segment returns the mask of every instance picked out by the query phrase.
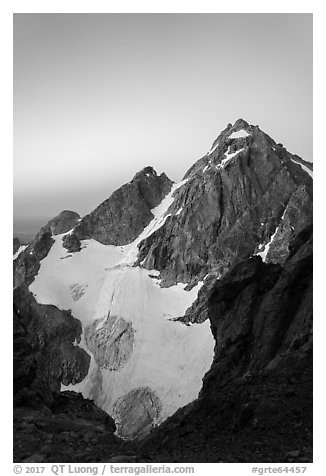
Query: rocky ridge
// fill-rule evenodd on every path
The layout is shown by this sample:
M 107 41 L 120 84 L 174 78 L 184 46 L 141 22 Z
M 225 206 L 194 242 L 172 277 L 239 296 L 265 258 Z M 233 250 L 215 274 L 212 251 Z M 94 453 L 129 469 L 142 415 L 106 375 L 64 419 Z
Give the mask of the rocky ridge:
M 69 251 L 75 252 L 80 250 L 80 244 L 81 240 L 93 238 L 103 244 L 124 245 L 133 241 L 143 230 L 149 223 L 153 217 L 151 210 L 158 205 L 171 189 L 172 182 L 165 174 L 157 175 L 156 171 L 151 167 L 146 167 L 136 174 L 132 180 L 118 189 L 106 200 L 102 203 L 92 212 L 84 217 L 76 227 L 72 233 L 65 238 L 64 245 Z
M 23 284 L 30 285 L 38 271 L 40 267 L 40 261 L 46 257 L 54 242 L 53 235 L 65 233 L 73 229 L 81 217 L 76 212 L 65 210 L 59 214 L 48 222 L 37 234 L 30 244 L 18 256 L 14 261 L 13 267 L 14 285 L 14 289 Z

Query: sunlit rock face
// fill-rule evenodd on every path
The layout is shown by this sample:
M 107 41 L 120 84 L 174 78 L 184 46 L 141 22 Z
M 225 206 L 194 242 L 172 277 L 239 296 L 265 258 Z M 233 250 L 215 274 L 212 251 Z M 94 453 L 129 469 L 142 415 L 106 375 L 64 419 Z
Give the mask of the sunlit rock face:
M 124 396 L 119 398 L 115 404 L 113 410 L 114 419 L 118 429 L 118 433 L 122 438 L 131 439 L 139 438 L 147 434 L 154 425 L 160 415 L 162 407 L 160 400 L 156 393 L 148 387 L 140 387 L 135 389 L 134 389 Z
M 100 323 L 96 320 L 89 326 L 85 329 L 85 338 L 88 348 L 92 353 L 96 362 L 100 368 L 118 371 L 123 367 L 130 357 L 133 350 L 134 338 L 134 331 L 131 322 L 127 322 L 125 319 L 114 316 L 109 316 L 104 323 L 105 324 L 99 326 Z

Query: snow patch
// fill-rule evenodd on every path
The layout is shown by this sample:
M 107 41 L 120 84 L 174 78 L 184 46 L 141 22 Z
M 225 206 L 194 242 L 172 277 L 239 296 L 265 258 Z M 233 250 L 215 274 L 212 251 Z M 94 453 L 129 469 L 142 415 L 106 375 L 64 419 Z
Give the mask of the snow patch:
M 169 215 L 165 215 L 168 210 L 172 204 L 174 200 L 174 192 L 186 183 L 189 179 L 185 179 L 185 180 L 173 185 L 170 191 L 158 206 L 150 210 L 154 216 L 152 220 L 145 228 L 141 234 L 132 242 L 122 247 L 121 248 L 125 254 L 124 263 L 134 264 L 137 259 L 138 250 L 138 246 L 140 242 L 147 238 L 156 231 L 163 226 L 165 222 Z
M 291 159 L 292 161 L 297 164 L 300 165 L 303 170 L 307 173 L 308 173 L 311 178 L 313 178 L 313 171 L 311 170 L 307 167 L 301 163 L 297 161 L 292 158 Z
M 179 208 L 179 209 L 176 214 L 176 216 L 180 215 L 181 211 L 182 213 L 183 207 Z
M 241 152 L 245 150 L 245 148 L 242 148 L 237 151 L 233 153 L 230 153 L 230 146 L 229 146 L 227 151 L 223 154 L 227 157 L 221 161 L 221 163 L 216 166 L 216 169 L 221 169 L 225 168 L 227 164 L 231 161 L 231 159 Z
M 263 249 L 263 250 L 256 253 L 255 255 L 261 256 L 261 257 L 264 263 L 265 261 L 271 245 L 274 239 L 283 220 L 285 216 L 287 209 L 287 207 L 286 206 L 283 213 L 279 224 L 276 229 L 274 233 L 271 237 L 269 242 L 265 245 L 264 244 L 260 244 L 258 250 Z
M 17 258 L 22 251 L 27 248 L 27 245 L 20 245 L 20 246 L 16 252 L 13 256 L 13 260 L 17 259 Z
M 212 154 L 218 147 L 219 145 L 219 143 L 218 143 L 212 148 L 211 149 L 207 154 L 208 155 Z
M 246 130 L 242 129 L 241 130 L 233 132 L 229 137 L 231 139 L 241 138 L 246 137 L 250 135 Z

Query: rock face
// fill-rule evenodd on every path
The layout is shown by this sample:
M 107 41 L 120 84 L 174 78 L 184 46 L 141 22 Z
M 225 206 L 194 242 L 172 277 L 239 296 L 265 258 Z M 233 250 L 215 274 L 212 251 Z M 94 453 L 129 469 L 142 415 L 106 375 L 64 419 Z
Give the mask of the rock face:
M 110 316 L 110 318 L 105 321 L 104 325 L 100 327 L 98 321 L 96 320 L 89 326 L 85 329 L 85 338 L 87 346 L 92 353 L 98 366 L 103 369 L 118 371 L 127 363 L 133 350 L 134 332 L 131 322 L 128 322 L 122 318 L 118 318 L 117 316 Z
M 30 398 L 31 393 L 35 392 L 35 399 L 40 398 L 44 400 L 51 399 L 51 392 L 60 392 L 61 382 L 65 385 L 80 382 L 87 374 L 90 361 L 89 355 L 77 345 L 80 341 L 82 329 L 79 321 L 73 317 L 69 311 L 62 311 L 51 305 L 41 305 L 37 303 L 26 287 L 22 285 L 14 291 L 14 397 L 16 405 L 27 397 Z
M 14 394 L 14 462 L 80 462 L 108 460 L 113 457 L 121 456 L 126 451 L 124 442 L 113 435 L 116 428 L 113 419 L 92 402 L 73 392 L 60 392 L 61 383 L 79 382 L 87 373 L 90 359 L 86 352 L 74 344 L 80 341 L 81 325 L 68 311 L 61 311 L 54 306 L 37 304 L 24 285 L 14 290 L 14 318 L 13 322 L 14 378 L 13 386 Z
M 56 235 L 68 232 L 70 230 L 75 227 L 80 219 L 80 215 L 73 211 L 68 210 L 64 210 L 59 214 L 48 222 L 45 228 L 51 231 L 51 235 Z
M 140 387 L 131 391 L 126 395 L 119 398 L 115 404 L 113 414 L 116 423 L 118 427 L 120 436 L 130 440 L 144 437 L 152 427 L 153 421 L 156 421 L 160 415 L 162 407 L 160 400 L 153 390 L 147 387 Z
M 269 246 L 267 261 L 284 262 L 289 253 L 288 246 L 293 236 L 300 232 L 312 219 L 312 180 L 310 176 L 309 164 L 305 163 L 309 173 L 298 163 L 298 158 L 289 153 L 282 145 L 276 143 L 256 126 L 251 126 L 239 119 L 232 127 L 231 123 L 218 137 L 209 152 L 192 166 L 184 177 L 185 183 L 175 193 L 175 199 L 167 213 L 168 217 L 163 226 L 139 245 L 139 260 L 146 268 L 160 270 L 163 284 L 168 286 L 177 282 L 197 282 L 213 270 L 219 275 L 223 275 L 230 267 L 256 253 L 263 251 L 273 236 L 273 241 Z
M 204 378 L 203 387 L 198 400 L 180 410 L 146 438 L 141 447 L 155 461 L 226 462 L 312 461 L 312 232 L 312 228 L 307 226 L 290 244 L 288 257 L 283 265 L 265 264 L 258 256 L 233 266 L 224 277 L 216 282 L 211 291 L 208 301 L 208 313 L 216 344 L 214 360 L 211 369 Z
M 14 237 L 13 240 L 13 254 L 15 254 L 18 250 L 21 245 L 21 244 L 18 238 L 16 237 Z
M 158 176 L 152 167 L 146 167 L 141 171 L 128 183 L 124 185 L 113 193 L 109 198 L 102 203 L 92 212 L 83 218 L 70 236 L 67 236 L 64 243 L 69 251 L 80 251 L 80 240 L 93 238 L 103 244 L 124 245 L 133 241 L 149 223 L 153 217 L 151 210 L 157 206 L 171 189 L 172 182 L 164 173 Z
M 32 282 L 40 267 L 40 261 L 46 257 L 54 242 L 50 231 L 42 229 L 37 235 L 32 242 L 23 252 L 19 254 L 17 258 L 14 262 L 14 271 L 13 275 L 14 279 L 14 289 L 23 284 L 29 285 Z
M 40 261 L 46 257 L 54 242 L 52 236 L 55 235 L 65 233 L 72 229 L 77 223 L 80 217 L 76 212 L 65 210 L 49 221 L 38 233 L 33 240 L 17 258 L 14 263 L 14 289 L 24 283 L 27 285 L 31 284 L 40 267 Z
M 299 350 L 310 351 L 312 344 L 312 228 L 310 227 L 302 231 L 290 247 L 290 254 L 284 265 L 265 264 L 257 256 L 234 267 L 214 286 L 209 301 L 209 316 L 216 343 L 215 357 L 211 372 L 218 376 L 220 384 L 231 378 L 235 378 L 247 372 L 254 372 L 267 368 L 274 368 L 285 356 L 295 355 Z

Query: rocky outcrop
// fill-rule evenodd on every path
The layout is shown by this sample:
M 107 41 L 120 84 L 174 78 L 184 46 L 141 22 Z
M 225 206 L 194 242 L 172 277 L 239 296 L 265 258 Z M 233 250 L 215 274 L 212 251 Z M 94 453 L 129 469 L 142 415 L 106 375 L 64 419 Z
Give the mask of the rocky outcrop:
M 14 280 L 14 289 L 22 284 L 29 286 L 37 274 L 40 267 L 40 261 L 46 257 L 54 242 L 53 235 L 65 233 L 73 228 L 78 223 L 80 216 L 76 212 L 65 210 L 59 214 L 48 222 L 38 233 L 27 247 L 19 255 L 14 262 L 14 268 L 13 272 Z
M 18 238 L 16 237 L 14 237 L 13 240 L 13 252 L 14 256 L 15 254 L 19 249 L 21 245 L 21 244 Z
M 46 401 L 51 400 L 52 392 L 59 392 L 62 384 L 67 385 L 80 382 L 87 374 L 91 357 L 77 345 L 80 341 L 82 332 L 81 323 L 71 315 L 70 311 L 62 311 L 51 305 L 42 305 L 37 303 L 24 284 L 14 291 L 14 398 L 15 404 L 20 404 L 34 395 L 35 405 L 38 400 Z
M 122 459 L 128 457 L 134 457 L 133 461 L 139 461 L 131 447 L 126 448 L 125 443 L 119 438 L 114 435 L 115 425 L 111 417 L 95 406 L 94 402 L 83 398 L 80 394 L 72 392 L 63 392 L 54 395 L 50 405 L 39 401 L 37 407 L 32 399 L 26 401 L 24 405 L 15 406 L 13 411 L 14 421 L 14 442 L 13 461 L 21 463 L 59 463 L 106 462 L 114 458 Z
M 114 406 L 113 413 L 118 429 L 118 435 L 129 440 L 144 437 L 152 429 L 159 417 L 162 409 L 162 405 L 159 398 L 153 390 L 148 387 L 140 387 L 130 391 L 128 394 L 118 399 Z
M 73 211 L 68 210 L 64 210 L 55 217 L 48 222 L 44 228 L 50 231 L 52 235 L 56 235 L 65 233 L 69 231 L 75 227 L 80 219 L 80 215 Z
M 100 321 L 96 320 L 85 329 L 85 339 L 87 346 L 92 353 L 96 362 L 100 368 L 118 371 L 127 363 L 133 351 L 134 337 L 134 330 L 131 323 L 120 317 L 110 315 L 101 327 L 98 322 Z
M 22 252 L 18 256 L 14 262 L 13 269 L 14 289 L 23 284 L 29 285 L 32 282 L 40 267 L 40 261 L 46 257 L 54 242 L 50 230 L 42 230 L 37 235 L 29 246 Z
M 204 378 L 203 387 L 198 400 L 179 410 L 143 441 L 141 447 L 153 460 L 176 462 L 307 462 L 312 461 L 312 228 L 307 226 L 290 244 L 288 257 L 283 266 L 264 263 L 260 257 L 254 257 L 236 265 L 221 279 L 216 281 L 208 298 L 208 312 L 212 330 L 216 343 L 214 360 L 211 368 Z
M 234 125 L 230 124 L 218 137 L 214 143 L 210 152 L 192 166 L 183 178 L 187 181 L 175 193 L 175 199 L 167 213 L 168 217 L 162 227 L 139 244 L 139 262 L 148 269 L 156 269 L 161 272 L 162 284 L 168 286 L 180 281 L 194 284 L 212 271 L 221 276 L 233 265 L 242 261 L 265 248 L 277 232 L 267 260 L 284 262 L 288 254 L 289 243 L 306 225 L 312 222 L 312 179 L 297 161 L 297 157 L 289 153 L 281 144 L 277 144 L 256 126 L 251 126 L 239 119 Z
M 64 246 L 71 252 L 75 252 L 80 250 L 80 240 L 93 238 L 103 244 L 124 245 L 133 241 L 143 230 L 153 218 L 151 210 L 158 205 L 171 189 L 172 182 L 164 173 L 159 176 L 152 167 L 146 167 L 134 176 L 132 180 L 118 189 L 106 200 L 102 203 L 92 212 L 84 217 L 75 228 L 72 234 L 64 238 Z
M 231 378 L 236 378 L 247 372 L 254 372 L 273 367 L 287 355 L 294 355 L 301 350 L 307 352 L 311 350 L 312 338 L 312 228 L 303 230 L 305 241 L 301 244 L 302 236 L 298 236 L 292 245 L 291 253 L 284 266 L 263 263 L 260 257 L 254 257 L 236 266 L 226 274 L 224 278 L 217 282 L 212 291 L 208 305 L 212 330 L 216 343 L 214 363 L 210 372 L 215 374 L 214 381 L 218 378 L 220 384 Z

